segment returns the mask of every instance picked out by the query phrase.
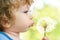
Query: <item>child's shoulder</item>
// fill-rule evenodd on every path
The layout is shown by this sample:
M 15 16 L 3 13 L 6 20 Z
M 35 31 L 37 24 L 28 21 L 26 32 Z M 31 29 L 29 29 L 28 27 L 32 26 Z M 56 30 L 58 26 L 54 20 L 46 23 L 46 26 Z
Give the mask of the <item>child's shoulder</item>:
M 12 40 L 8 35 L 3 32 L 0 32 L 0 40 Z

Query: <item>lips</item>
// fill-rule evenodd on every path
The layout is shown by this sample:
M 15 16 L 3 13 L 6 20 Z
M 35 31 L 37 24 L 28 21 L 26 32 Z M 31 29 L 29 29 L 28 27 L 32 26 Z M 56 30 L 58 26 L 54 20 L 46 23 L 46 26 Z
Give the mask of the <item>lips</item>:
M 33 26 L 33 25 L 34 24 L 30 25 Z
M 28 27 L 32 27 L 34 25 L 34 21 L 33 23 Z

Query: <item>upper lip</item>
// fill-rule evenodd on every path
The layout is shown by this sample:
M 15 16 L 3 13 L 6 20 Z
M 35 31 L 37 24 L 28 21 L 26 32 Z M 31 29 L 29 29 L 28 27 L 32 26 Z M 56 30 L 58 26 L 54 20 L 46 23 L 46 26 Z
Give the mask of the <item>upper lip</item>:
M 29 26 L 33 26 L 35 24 L 33 23 Z

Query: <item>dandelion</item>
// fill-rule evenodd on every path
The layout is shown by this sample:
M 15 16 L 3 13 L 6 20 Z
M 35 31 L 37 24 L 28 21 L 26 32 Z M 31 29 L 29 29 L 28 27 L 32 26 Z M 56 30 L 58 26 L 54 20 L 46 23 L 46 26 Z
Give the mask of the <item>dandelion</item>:
M 36 28 L 37 27 L 37 29 L 40 33 L 44 33 L 44 32 L 51 32 L 55 28 L 56 21 L 49 17 L 45 17 L 38 20 Z M 46 29 L 46 30 L 45 29 Z M 45 31 L 44 31 L 45 30 Z

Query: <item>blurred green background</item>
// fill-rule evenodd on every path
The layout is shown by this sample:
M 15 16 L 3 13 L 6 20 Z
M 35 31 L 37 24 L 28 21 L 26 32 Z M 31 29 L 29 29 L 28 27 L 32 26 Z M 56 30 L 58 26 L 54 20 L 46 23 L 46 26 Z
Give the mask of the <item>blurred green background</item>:
M 47 32 L 47 36 L 49 39 L 50 40 L 60 40 L 60 9 L 56 7 L 52 6 L 48 4 L 44 4 L 44 7 L 41 9 L 39 9 L 35 8 L 32 15 L 33 17 L 34 22 L 34 26 L 32 27 L 26 32 L 21 35 L 23 40 L 41 40 L 43 36 L 43 34 L 42 34 L 37 30 L 36 25 L 37 22 L 39 18 L 48 17 L 49 17 L 53 19 L 57 22 L 55 26 L 55 29 L 53 31 L 49 32 Z

